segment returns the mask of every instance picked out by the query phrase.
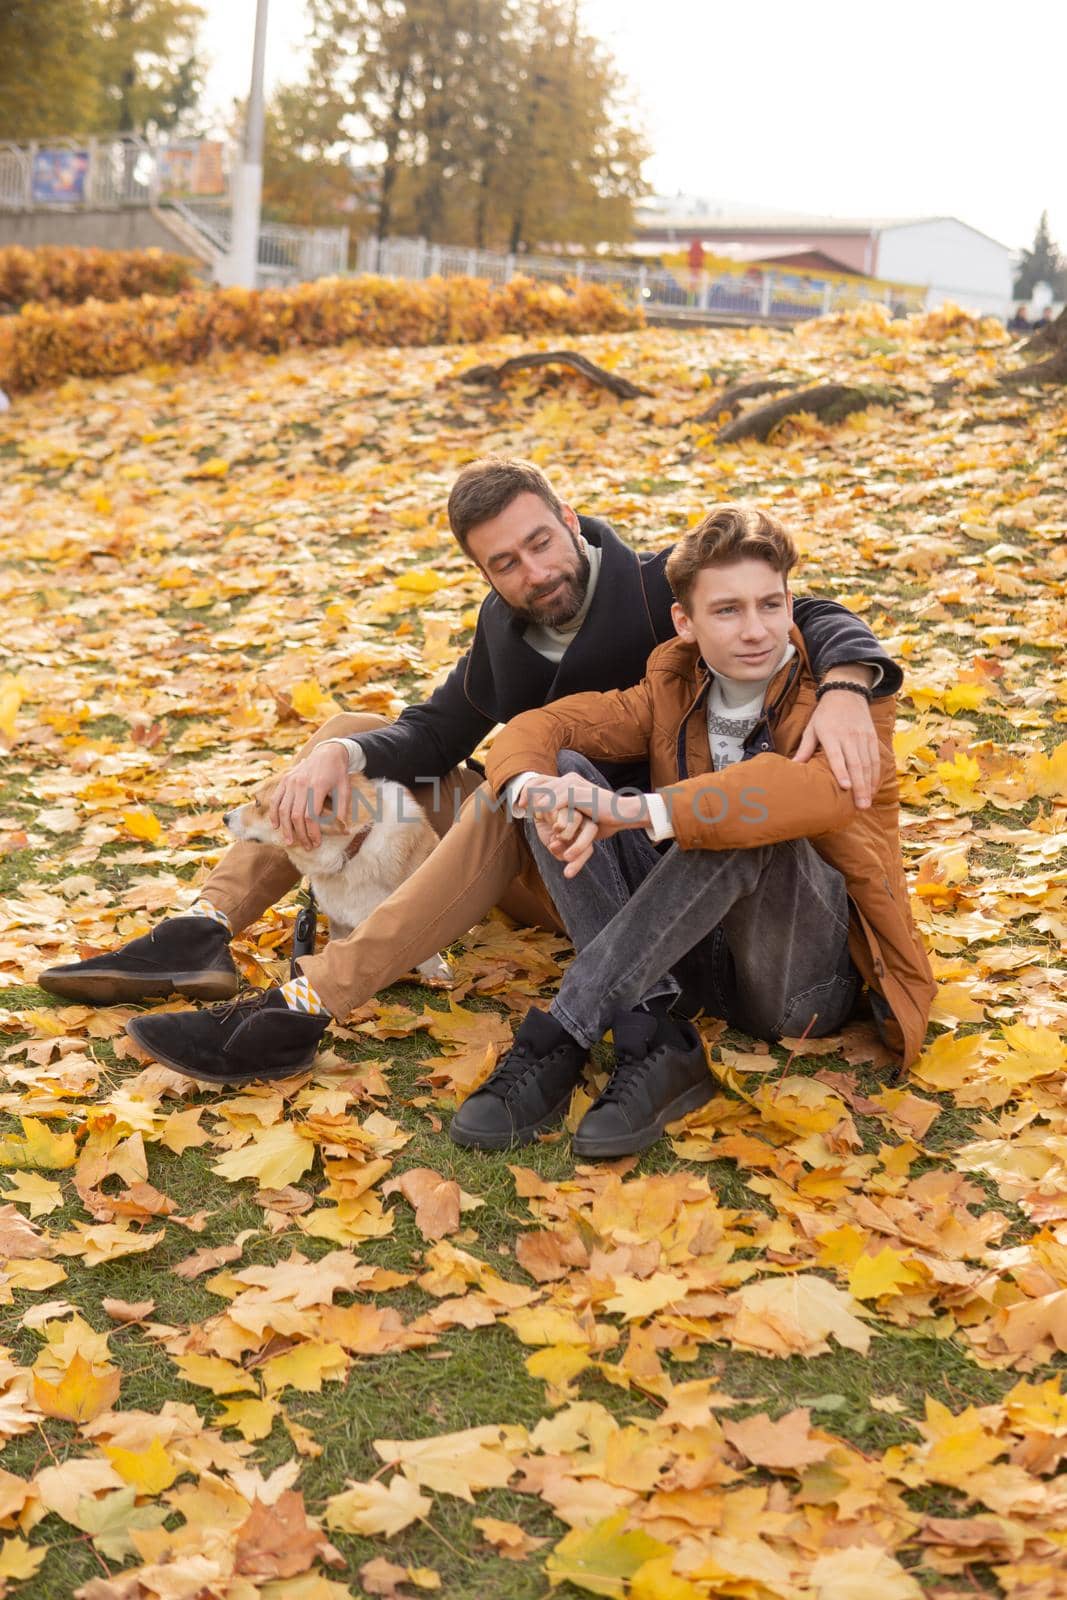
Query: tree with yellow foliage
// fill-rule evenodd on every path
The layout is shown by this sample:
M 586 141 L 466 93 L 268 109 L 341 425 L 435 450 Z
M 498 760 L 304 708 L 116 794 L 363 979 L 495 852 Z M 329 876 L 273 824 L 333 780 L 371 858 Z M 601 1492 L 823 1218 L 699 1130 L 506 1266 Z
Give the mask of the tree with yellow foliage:
M 197 0 L 6 0 L 0 11 L 0 137 L 16 140 L 174 129 L 193 114 L 199 99 L 202 66 L 195 47 L 204 12 Z
M 277 215 L 308 220 L 308 194 L 313 191 L 323 203 L 313 220 L 349 220 L 368 196 L 352 164 L 377 168 L 372 222 L 376 235 L 415 234 L 432 241 L 521 250 L 541 244 L 587 243 L 628 238 L 647 147 L 626 113 L 621 79 L 604 45 L 584 31 L 572 0 L 311 0 L 313 51 L 308 78 L 275 96 L 265 175 L 265 196 Z

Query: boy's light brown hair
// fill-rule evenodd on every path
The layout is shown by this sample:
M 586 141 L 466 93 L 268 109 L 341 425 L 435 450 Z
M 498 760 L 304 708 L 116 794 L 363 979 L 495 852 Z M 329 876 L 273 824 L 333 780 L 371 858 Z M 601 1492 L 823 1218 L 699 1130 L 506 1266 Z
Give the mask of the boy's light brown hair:
M 451 531 L 465 551 L 467 537 L 472 529 L 500 514 L 522 493 L 532 493 L 539 497 L 562 523 L 563 517 L 562 504 L 544 475 L 534 464 L 518 458 L 490 455 L 471 463 L 462 469 L 449 495 L 448 515 Z
M 725 565 L 747 559 L 763 560 L 788 583 L 788 575 L 798 557 L 797 547 L 786 529 L 775 519 L 757 507 L 727 504 L 715 508 L 693 529 L 678 541 L 667 560 L 665 569 L 668 582 L 678 604 L 688 613 L 689 598 L 698 573 L 705 568 Z

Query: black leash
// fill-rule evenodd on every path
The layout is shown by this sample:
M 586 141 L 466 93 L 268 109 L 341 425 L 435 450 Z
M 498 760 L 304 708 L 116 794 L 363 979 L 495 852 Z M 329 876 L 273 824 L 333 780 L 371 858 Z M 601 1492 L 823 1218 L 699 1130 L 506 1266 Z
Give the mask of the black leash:
M 315 949 L 317 920 L 317 907 L 313 890 L 308 886 L 308 903 L 300 908 L 294 924 L 290 970 L 290 978 L 294 979 L 300 976 L 297 961 L 299 957 L 313 954 Z

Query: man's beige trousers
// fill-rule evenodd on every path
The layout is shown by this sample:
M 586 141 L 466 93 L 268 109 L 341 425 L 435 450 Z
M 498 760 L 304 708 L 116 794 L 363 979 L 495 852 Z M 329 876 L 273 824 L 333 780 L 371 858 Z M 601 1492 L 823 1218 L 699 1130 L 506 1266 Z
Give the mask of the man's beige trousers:
M 339 1018 L 463 935 L 497 905 L 521 925 L 564 931 L 527 848 L 522 827 L 511 821 L 478 774 L 467 768 L 455 768 L 434 785 L 428 784 L 413 791 L 441 839 L 429 859 L 346 939 L 329 941 L 321 954 L 301 957 L 298 965 L 331 1012 Z M 201 888 L 200 894 L 227 915 L 236 934 L 297 885 L 300 876 L 282 849 L 241 840 L 229 848 Z M 389 726 L 385 719 L 369 713 L 341 713 L 329 719 L 297 753 L 296 761 L 326 738 L 351 736 Z

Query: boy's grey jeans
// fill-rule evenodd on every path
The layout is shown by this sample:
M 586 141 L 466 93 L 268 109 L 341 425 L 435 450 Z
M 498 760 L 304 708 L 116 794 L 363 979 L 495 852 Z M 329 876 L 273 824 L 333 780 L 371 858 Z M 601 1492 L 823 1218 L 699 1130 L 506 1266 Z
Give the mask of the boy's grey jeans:
M 844 878 L 803 839 L 745 849 L 683 851 L 674 843 L 661 855 L 642 829 L 624 830 L 595 844 L 592 855 L 576 878 L 563 877 L 563 864 L 542 845 L 532 815 L 524 825 L 532 852 L 577 952 L 549 1010 L 577 1041 L 592 1046 L 609 1029 L 614 1014 L 660 996 L 682 994 L 743 1031 L 769 1039 L 830 1034 L 842 1025 L 853 1010 L 861 984 L 848 952 L 848 903 Z M 562 750 L 557 768 L 610 788 L 600 771 L 579 752 Z

